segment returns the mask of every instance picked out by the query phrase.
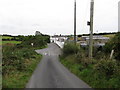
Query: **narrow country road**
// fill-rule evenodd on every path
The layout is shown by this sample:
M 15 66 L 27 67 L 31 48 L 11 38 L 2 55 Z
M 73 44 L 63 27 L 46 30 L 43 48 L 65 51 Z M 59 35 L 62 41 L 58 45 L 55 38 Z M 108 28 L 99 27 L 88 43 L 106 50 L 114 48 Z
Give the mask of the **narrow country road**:
M 48 48 L 39 50 L 35 50 L 39 53 L 43 55 L 43 59 L 41 61 L 38 65 L 31 78 L 26 86 L 26 88 L 90 88 L 89 86 L 77 77 L 74 75 L 59 62 L 58 56 L 60 55 L 61 51 L 60 49 L 56 44 L 52 43 L 48 45 Z

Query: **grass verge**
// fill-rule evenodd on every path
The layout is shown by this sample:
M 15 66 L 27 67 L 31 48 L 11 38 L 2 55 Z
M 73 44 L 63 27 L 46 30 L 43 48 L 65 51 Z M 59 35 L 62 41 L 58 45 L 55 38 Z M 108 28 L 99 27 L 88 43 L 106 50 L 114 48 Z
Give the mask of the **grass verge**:
M 11 38 L 7 37 L 3 38 L 7 40 L 3 41 L 2 46 L 3 47 L 2 50 L 3 55 L 2 62 L 2 72 L 3 70 L 2 74 L 3 78 L 2 77 L 3 83 L 3 88 L 24 88 L 26 85 L 31 76 L 37 65 L 40 61 L 42 56 L 37 54 L 35 51 L 37 49 L 42 49 L 46 47 L 47 43 L 49 43 L 50 39 L 49 41 L 49 36 L 47 35 L 39 35 L 35 36 L 29 35 L 31 36 L 23 36 L 11 39 L 11 40 L 15 40 L 17 41 L 9 41 L 10 39 Z M 35 45 L 31 45 L 32 42 Z M 19 41 L 17 40 L 21 40 L 22 41 Z
M 6 74 L 3 78 L 3 88 L 24 88 L 26 84 L 29 80 L 38 63 L 39 63 L 42 57 L 41 55 L 35 55 L 34 58 L 29 59 L 31 60 L 26 60 L 26 62 L 25 62 L 27 67 L 25 71 L 21 71 L 23 72 L 17 70 L 11 71 L 11 73 L 7 75 Z
M 97 64 L 88 64 L 86 67 L 84 64 L 80 63 L 76 63 L 75 60 L 74 55 L 72 55 L 68 56 L 63 58 L 63 57 L 60 58 L 60 62 L 66 67 L 73 73 L 77 76 L 84 81 L 93 88 L 120 88 L 120 78 L 118 72 L 113 74 L 112 76 L 106 75 L 102 74 L 104 73 L 97 72 L 95 69 L 95 65 Z

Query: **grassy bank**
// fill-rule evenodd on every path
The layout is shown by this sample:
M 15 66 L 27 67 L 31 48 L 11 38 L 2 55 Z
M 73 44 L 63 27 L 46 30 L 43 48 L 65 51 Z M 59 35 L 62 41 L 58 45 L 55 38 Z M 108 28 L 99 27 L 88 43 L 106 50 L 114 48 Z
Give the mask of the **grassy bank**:
M 109 75 L 107 76 L 101 73 L 96 71 L 95 68 L 95 64 L 89 64 L 86 68 L 86 66 L 82 64 L 74 63 L 73 59 L 70 58 L 74 58 L 70 56 L 67 57 L 63 59 L 62 57 L 61 59 L 61 63 L 66 67 L 73 73 L 88 84 L 89 85 L 94 88 L 120 88 L 120 79 L 119 74 L 118 76 L 116 72 L 114 75 L 113 75 L 109 77 Z
M 3 79 L 3 88 L 24 88 L 26 84 L 26 82 L 27 84 L 31 76 L 37 65 L 40 61 L 42 56 L 40 55 L 35 55 L 34 58 L 32 58 L 28 60 L 25 61 L 27 67 L 25 71 L 20 71 L 16 69 L 13 68 L 15 67 L 9 66 L 11 69 L 15 69 L 12 71 L 10 71 L 10 74 L 4 76 Z
M 60 60 L 62 64 L 66 67 L 73 73 L 88 84 L 89 85 L 94 88 L 120 88 L 120 62 L 118 60 L 112 59 L 111 60 L 105 56 L 102 56 L 106 54 L 101 54 L 100 51 L 98 55 L 98 53 L 94 53 L 96 54 L 95 56 L 97 57 L 95 57 L 91 60 L 88 59 L 87 51 L 86 51 L 87 49 L 84 50 L 83 48 L 76 46 L 72 43 L 66 43 L 63 49 L 63 54 L 64 55 L 60 56 Z M 100 56 L 101 58 L 98 57 Z M 102 58 L 103 57 L 105 58 Z
M 30 78 L 37 65 L 40 61 L 42 57 L 42 56 L 37 54 L 34 50 L 33 48 L 19 48 L 21 49 L 17 48 L 14 44 L 7 44 L 3 46 L 3 59 L 2 66 L 3 64 L 2 68 L 3 72 L 2 71 L 3 75 L 3 88 L 24 88 L 26 84 Z
M 3 45 L 2 48 L 3 57 L 2 62 L 2 69 L 3 81 L 2 79 L 3 83 L 2 84 L 3 88 L 24 88 L 29 80 L 32 74 L 37 66 L 37 65 L 40 61 L 42 57 L 42 56 L 36 53 L 35 50 L 37 49 L 41 49 L 46 47 L 48 42 L 46 42 L 50 39 L 45 37 L 47 36 L 27 36 L 22 38 L 24 39 L 18 44 L 19 43 L 15 43 L 17 42 L 19 41 L 15 41 L 15 42 L 14 44 L 13 41 L 9 41 L 9 42 L 5 44 L 1 44 Z M 35 43 L 34 44 L 32 47 L 31 43 Z

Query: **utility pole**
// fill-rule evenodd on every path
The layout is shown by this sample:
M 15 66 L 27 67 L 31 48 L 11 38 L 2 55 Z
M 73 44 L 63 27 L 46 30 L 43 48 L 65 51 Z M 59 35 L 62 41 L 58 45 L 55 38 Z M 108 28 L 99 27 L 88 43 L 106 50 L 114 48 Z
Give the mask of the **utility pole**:
M 76 45 L 76 0 L 74 0 L 74 42 Z
M 90 10 L 90 34 L 89 41 L 90 39 L 89 44 L 89 59 L 92 59 L 93 47 L 93 20 L 94 8 L 94 0 L 91 0 L 90 5 L 91 3 Z
M 120 34 L 120 0 L 118 3 L 118 31 Z

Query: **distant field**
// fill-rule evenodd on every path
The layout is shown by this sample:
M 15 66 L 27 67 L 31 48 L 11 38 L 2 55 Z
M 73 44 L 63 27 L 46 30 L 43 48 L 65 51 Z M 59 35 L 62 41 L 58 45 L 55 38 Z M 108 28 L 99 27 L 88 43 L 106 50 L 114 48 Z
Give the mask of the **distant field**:
M 8 43 L 13 44 L 18 44 L 22 42 L 20 41 L 2 41 L 1 43 L 0 41 L 0 45 L 3 45 Z M 2 39 L 12 39 L 14 37 L 8 36 L 2 36 Z
M 13 39 L 14 37 L 10 36 L 2 36 L 2 39 Z M 19 39 L 18 37 L 17 37 L 14 38 Z
M 115 36 L 115 34 L 107 34 L 109 35 L 104 35 L 102 36 L 111 38 Z
M 20 44 L 22 42 L 20 41 L 2 41 L 2 43 L 3 45 L 8 43 L 15 44 Z
M 2 39 L 12 39 L 14 37 L 6 36 L 2 36 Z

